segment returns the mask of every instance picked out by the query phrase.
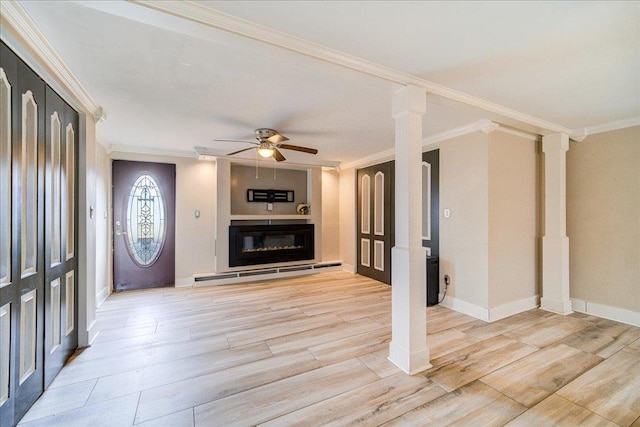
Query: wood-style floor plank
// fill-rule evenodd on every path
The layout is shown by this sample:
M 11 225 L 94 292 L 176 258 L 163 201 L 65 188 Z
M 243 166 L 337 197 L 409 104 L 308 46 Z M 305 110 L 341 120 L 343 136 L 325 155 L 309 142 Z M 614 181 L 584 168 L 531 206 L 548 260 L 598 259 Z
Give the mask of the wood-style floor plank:
M 557 392 L 557 394 L 618 424 L 624 426 L 631 425 L 640 415 L 640 351 L 631 348 L 622 350 L 582 375 Z
M 548 426 L 569 427 L 582 426 L 599 427 L 618 427 L 618 425 L 578 405 L 555 394 L 553 394 L 532 408 L 528 410 L 507 424 L 505 426 L 512 427 Z
M 560 344 L 544 348 L 494 372 L 482 378 L 480 380 L 514 400 L 528 407 L 533 406 L 603 360 L 600 357 L 586 353 L 563 344 Z
M 255 425 L 292 412 L 316 402 L 321 401 L 357 387 L 377 381 L 378 377 L 369 369 L 355 358 L 343 362 L 334 364 L 278 381 L 238 394 L 199 406 L 195 407 L 196 425 L 222 425 L 226 426 L 241 425 Z
M 433 367 L 423 374 L 440 385 L 448 391 L 453 391 L 521 358 L 535 352 L 538 348 L 502 336 L 498 336 L 469 346 L 441 357 L 431 360 Z
M 523 412 L 526 408 L 479 381 L 475 381 L 459 389 L 448 393 L 389 422 L 384 426 L 481 426 L 486 427 L 501 426 Z
M 428 379 L 397 373 L 396 374 L 317 403 L 274 419 L 262 425 L 275 427 L 286 425 L 325 426 L 369 425 L 379 425 L 431 401 L 445 394 L 444 390 Z
M 387 359 L 391 328 L 391 288 L 371 279 L 343 272 L 327 272 L 319 274 L 235 285 L 135 291 L 112 294 L 97 312 L 98 337 L 92 346 L 77 352 L 23 420 L 22 425 L 100 426 L 173 426 L 251 425 L 263 422 L 272 425 L 505 425 L 615 425 L 640 427 L 640 328 L 578 313 L 563 317 L 537 308 L 490 324 L 437 305 L 425 309 L 432 368 L 411 378 Z

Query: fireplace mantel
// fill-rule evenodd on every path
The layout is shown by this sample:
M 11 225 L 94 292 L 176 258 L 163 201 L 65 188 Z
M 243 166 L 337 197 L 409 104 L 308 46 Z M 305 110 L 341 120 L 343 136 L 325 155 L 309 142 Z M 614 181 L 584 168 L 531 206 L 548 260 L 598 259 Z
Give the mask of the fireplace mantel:
M 296 214 L 286 215 L 270 215 L 230 215 L 230 220 L 308 220 L 313 217 L 310 215 L 300 215 Z

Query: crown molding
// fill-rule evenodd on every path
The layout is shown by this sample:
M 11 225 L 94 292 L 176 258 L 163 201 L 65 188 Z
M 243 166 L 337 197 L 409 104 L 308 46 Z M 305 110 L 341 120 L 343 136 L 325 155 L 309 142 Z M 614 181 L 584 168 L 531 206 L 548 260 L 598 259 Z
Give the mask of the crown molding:
M 386 150 L 372 154 L 358 160 L 350 162 L 340 164 L 339 168 L 341 171 L 353 168 L 361 168 L 382 163 L 388 161 L 395 159 L 395 148 Z
M 499 127 L 495 130 L 505 133 L 520 137 L 531 141 L 538 142 L 542 140 L 542 136 L 537 134 L 527 132 L 516 129 L 503 125 L 499 125 Z
M 444 141 L 476 132 L 481 132 L 488 134 L 494 131 L 498 131 L 514 135 L 532 141 L 540 141 L 540 135 L 531 134 L 521 131 L 512 129 L 489 120 L 483 119 L 469 124 L 441 132 L 432 136 L 423 138 L 422 144 L 423 152 L 430 146 Z M 355 161 L 341 164 L 339 168 L 341 170 L 366 167 L 395 159 L 395 148 L 376 153 Z
M 176 150 L 170 150 L 150 147 L 119 144 L 110 144 L 110 148 L 106 154 L 119 153 L 144 154 L 148 155 L 163 156 L 186 158 L 190 158 L 194 159 L 197 158 L 194 151 Z
M 574 129 L 571 133 L 571 139 L 580 142 L 584 140 L 587 136 L 631 127 L 640 126 L 640 116 L 610 122 L 588 127 L 578 129 Z
M 571 129 L 488 101 L 474 96 L 463 93 L 409 74 L 388 68 L 375 63 L 328 48 L 227 14 L 190 0 L 176 1 L 128 0 L 133 3 L 175 16 L 275 46 L 304 55 L 403 85 L 412 85 L 421 88 L 427 92 L 514 120 L 540 129 L 547 133 L 571 133 Z
M 80 106 L 88 113 L 95 117 L 107 117 L 103 109 L 94 100 L 72 72 L 23 7 L 15 0 L 2 0 L 2 6 L 0 12 L 3 30 L 11 33 L 19 42 L 24 43 L 25 47 L 31 50 L 35 58 L 49 74 L 61 84 L 64 89 L 79 102 Z M 25 62 L 29 62 L 18 49 L 13 49 Z

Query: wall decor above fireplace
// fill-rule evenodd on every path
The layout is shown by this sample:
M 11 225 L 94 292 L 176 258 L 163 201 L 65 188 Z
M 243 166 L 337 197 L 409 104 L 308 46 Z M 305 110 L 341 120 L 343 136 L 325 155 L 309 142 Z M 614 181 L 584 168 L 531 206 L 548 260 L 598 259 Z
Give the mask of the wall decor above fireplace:
M 290 190 L 258 189 L 247 189 L 247 202 L 265 202 L 272 203 L 277 202 L 286 203 L 290 203 L 294 202 L 294 191 Z

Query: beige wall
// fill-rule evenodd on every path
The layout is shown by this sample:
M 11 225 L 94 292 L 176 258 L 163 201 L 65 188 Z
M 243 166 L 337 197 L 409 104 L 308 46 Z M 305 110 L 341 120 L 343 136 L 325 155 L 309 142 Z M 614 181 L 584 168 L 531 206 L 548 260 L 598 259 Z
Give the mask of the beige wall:
M 343 268 L 348 271 L 355 272 L 356 264 L 356 249 L 355 245 L 356 239 L 356 233 L 355 229 L 356 225 L 356 173 L 354 168 L 340 171 L 339 184 L 339 248 L 340 258 L 343 262 Z
M 96 165 L 96 127 L 93 116 L 81 112 L 79 123 L 78 178 L 78 249 L 77 253 L 78 263 L 78 287 L 79 311 L 78 315 L 79 329 L 79 346 L 83 347 L 91 344 L 97 335 L 95 306 L 96 300 L 96 263 L 98 250 L 96 244 L 96 224 L 95 215 L 91 217 L 90 212 L 96 205 L 96 178 L 97 174 Z
M 540 233 L 538 229 L 539 212 L 538 193 L 538 171 L 540 159 L 536 142 L 502 132 L 493 132 L 489 136 L 489 307 L 493 308 L 536 296 L 538 292 L 538 270 L 539 256 L 538 249 Z
M 111 211 L 110 206 L 111 161 L 105 149 L 102 145 L 96 144 L 96 184 L 95 188 L 96 194 L 95 219 L 96 223 L 96 279 L 95 283 L 96 291 L 96 306 L 100 306 L 111 292 L 112 285 L 111 274 L 111 253 L 110 226 Z
M 240 215 L 296 214 L 296 208 L 299 203 L 307 202 L 307 170 L 301 170 L 285 169 L 280 166 L 274 171 L 273 166 L 267 167 L 259 167 L 258 172 L 258 178 L 256 178 L 256 167 L 250 166 L 231 164 L 231 190 L 230 207 L 232 215 Z M 273 211 L 267 211 L 267 203 L 247 202 L 247 189 L 265 189 L 288 190 L 294 191 L 294 202 L 273 203 Z
M 440 148 L 440 283 L 444 283 L 443 275 L 448 274 L 452 280 L 447 295 L 485 309 L 489 308 L 488 293 L 489 268 L 488 197 L 488 158 L 489 136 L 480 132 L 474 133 L 443 142 Z M 444 209 L 450 209 L 450 218 L 444 218 Z
M 322 172 L 322 261 L 333 261 L 340 260 L 340 244 L 339 240 L 340 236 L 339 203 L 339 182 L 340 174 L 335 170 L 326 170 Z
M 112 159 L 169 163 L 176 164 L 176 259 L 175 263 L 176 285 L 182 285 L 191 283 L 194 274 L 214 272 L 214 250 L 216 191 L 216 184 L 215 163 L 188 158 L 158 156 L 115 152 L 111 154 Z M 196 219 L 194 214 L 196 210 L 200 210 L 200 217 Z
M 640 314 L 640 126 L 590 136 L 581 143 L 571 142 L 567 157 L 567 234 L 570 240 L 570 298 L 633 311 Z

